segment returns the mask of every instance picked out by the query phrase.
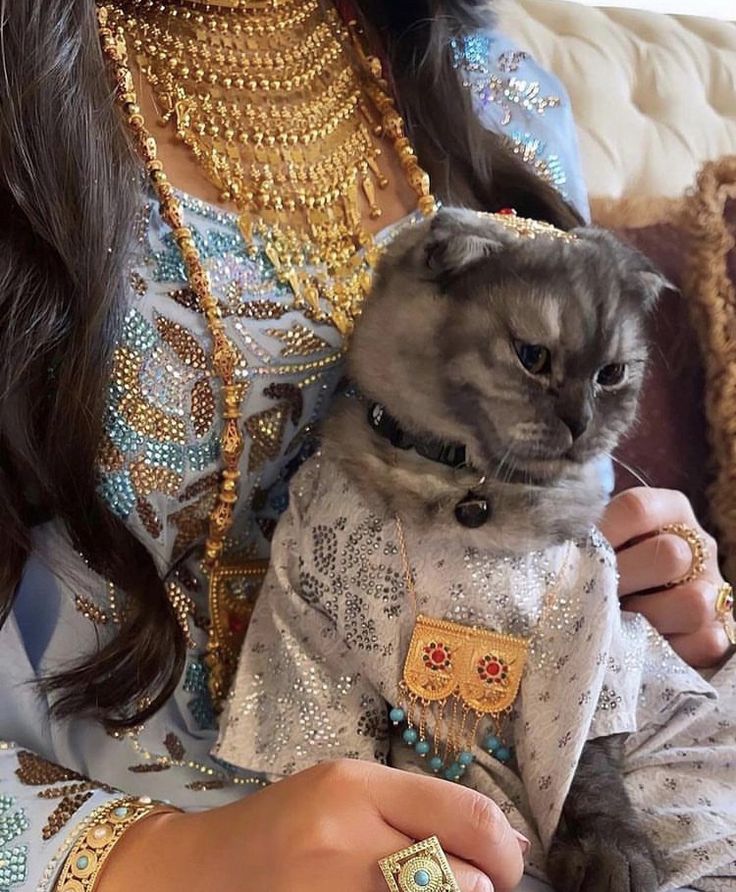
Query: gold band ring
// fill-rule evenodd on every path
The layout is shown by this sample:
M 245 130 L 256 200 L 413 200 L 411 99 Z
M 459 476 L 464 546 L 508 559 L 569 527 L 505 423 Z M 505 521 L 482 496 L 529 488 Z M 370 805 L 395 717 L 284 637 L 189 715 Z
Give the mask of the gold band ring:
M 436 836 L 432 836 L 379 861 L 379 865 L 389 889 L 393 892 L 461 892 L 444 852 Z
M 693 581 L 703 575 L 706 568 L 707 557 L 705 540 L 697 531 L 682 523 L 672 523 L 663 527 L 661 532 L 674 535 L 684 540 L 690 548 L 692 557 L 690 568 L 685 575 L 669 584 L 670 587 Z
M 731 645 L 736 645 L 736 616 L 734 612 L 734 592 L 732 587 L 729 583 L 724 583 L 719 587 L 716 603 L 716 617 L 721 623 Z

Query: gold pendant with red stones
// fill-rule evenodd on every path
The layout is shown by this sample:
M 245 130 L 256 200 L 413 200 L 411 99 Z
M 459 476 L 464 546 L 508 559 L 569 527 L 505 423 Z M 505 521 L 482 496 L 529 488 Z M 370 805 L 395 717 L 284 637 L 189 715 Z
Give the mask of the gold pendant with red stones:
M 474 759 L 473 751 L 477 743 L 481 722 L 489 719 L 490 725 L 482 742 L 482 747 L 502 763 L 509 762 L 513 754 L 500 738 L 501 724 L 517 698 L 528 656 L 530 639 L 420 615 L 415 625 L 404 665 L 401 687 L 404 704 L 391 709 L 390 718 L 395 725 L 407 722 L 401 737 L 419 755 L 429 759 L 429 766 L 436 772 L 442 771 L 447 779 L 458 780 Z M 428 719 L 431 715 L 434 733 L 431 741 L 427 732 Z

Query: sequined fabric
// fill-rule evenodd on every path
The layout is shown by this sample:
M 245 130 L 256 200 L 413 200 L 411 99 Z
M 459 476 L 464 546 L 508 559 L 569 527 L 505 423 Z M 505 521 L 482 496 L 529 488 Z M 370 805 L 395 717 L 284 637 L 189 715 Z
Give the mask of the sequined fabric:
M 404 587 L 394 518 L 374 513 L 336 462 L 326 457 L 312 459 L 294 480 L 291 503 L 274 537 L 271 567 L 249 628 L 217 753 L 228 761 L 276 778 L 338 756 L 372 759 L 419 771 L 423 762 L 386 725 L 387 708 L 399 705 L 403 663 L 417 613 L 532 638 L 529 661 L 506 734 L 516 749 L 516 766 L 504 766 L 477 747 L 465 781 L 502 803 L 515 824 L 538 841 L 537 858 L 551 840 L 585 740 L 621 733 L 627 734 L 631 784 L 645 809 L 654 839 L 666 841 L 674 854 L 666 863 L 667 881 L 690 882 L 704 871 L 681 847 L 696 840 L 712 866 L 731 864 L 734 855 L 724 837 L 736 830 L 736 781 L 724 767 L 736 758 L 734 726 L 716 707 L 717 690 L 681 660 L 641 616 L 620 612 L 615 559 L 609 546 L 594 529 L 586 539 L 533 554 L 497 554 L 464 545 L 462 528 L 447 521 L 421 533 L 404 524 L 418 599 L 415 609 Z M 673 801 L 657 775 L 660 767 L 692 791 L 689 762 L 702 761 L 702 794 L 711 797 L 712 810 L 699 816 L 690 809 L 688 832 L 675 833 L 668 814 Z M 563 580 L 553 608 L 542 613 L 544 596 L 560 572 Z M 713 748 L 697 756 L 698 737 L 707 726 Z M 725 694 L 734 702 L 733 672 Z M 429 737 L 434 730 L 432 714 L 426 718 Z M 675 741 L 676 757 L 668 752 L 670 741 Z
M 218 394 L 213 390 L 208 331 L 194 297 L 188 292 L 180 254 L 169 230 L 152 207 L 148 209 L 131 276 L 135 291 L 115 357 L 102 459 L 100 490 L 112 509 L 149 543 L 163 570 L 202 537 L 214 490 L 213 474 L 218 466 L 220 419 Z M 296 458 L 337 380 L 343 344 L 337 331 L 329 325 L 306 324 L 303 315 L 294 309 L 290 290 L 278 283 L 268 257 L 257 247 L 247 250 L 234 217 L 186 197 L 182 201 L 233 342 L 239 352 L 237 375 L 245 396 L 243 425 L 249 439 L 245 459 L 248 474 L 242 496 L 243 513 L 237 534 L 254 554 L 267 555 L 268 543 L 263 534 L 263 519 L 277 516 L 276 494 L 262 499 L 257 511 L 253 510 L 254 494 L 271 490 L 278 483 L 290 458 Z
M 568 177 L 569 160 L 561 155 L 552 134 L 558 115 L 565 114 L 566 102 L 563 85 L 546 75 L 542 77 L 530 67 L 531 57 L 527 52 L 520 51 L 494 32 L 477 32 L 452 41 L 453 64 L 471 95 L 480 115 L 493 114 L 507 147 L 532 169 L 536 175 L 553 186 L 585 214 L 588 202 L 580 193 L 578 184 Z
M 29 821 L 23 809 L 18 807 L 16 801 L 12 796 L 0 795 L 0 889 L 11 889 L 17 887 L 25 881 L 27 873 L 28 845 L 19 844 L 19 839 L 29 828 Z

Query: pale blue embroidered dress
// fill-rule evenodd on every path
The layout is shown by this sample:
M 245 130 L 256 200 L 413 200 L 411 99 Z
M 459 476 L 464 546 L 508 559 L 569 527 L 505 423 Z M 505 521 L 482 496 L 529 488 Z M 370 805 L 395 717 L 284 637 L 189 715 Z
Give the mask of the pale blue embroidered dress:
M 202 656 L 206 640 L 206 595 L 183 558 L 202 539 L 218 468 L 219 394 L 211 388 L 208 332 L 187 285 L 172 236 L 150 201 L 142 208 L 131 273 L 130 306 L 120 336 L 102 447 L 100 486 L 110 506 L 150 548 L 162 575 L 168 579 L 191 638 L 186 670 L 167 706 L 144 727 L 116 737 L 89 721 L 59 722 L 48 717 L 48 705 L 33 681 L 95 649 L 97 639 L 114 633 L 124 606 L 114 589 L 87 568 L 55 523 L 40 528 L 10 617 L 0 632 L 0 663 L 3 681 L 0 711 L 0 791 L 0 892 L 51 889 L 60 861 L 94 808 L 116 796 L 110 789 L 170 800 L 192 810 L 222 804 L 257 788 L 258 780 L 234 776 L 209 755 L 217 734 Z M 248 443 L 243 459 L 243 499 L 235 533 L 244 554 L 265 558 L 274 522 L 285 506 L 286 481 L 309 450 L 310 432 L 325 411 L 340 373 L 341 337 L 329 324 L 316 325 L 296 311 L 263 253 L 249 254 L 233 217 L 185 197 L 187 218 L 212 277 L 229 333 L 243 356 L 238 376 L 247 387 L 243 424 Z M 498 35 L 477 34 L 450 49 L 486 126 L 507 136 L 516 151 L 586 214 L 587 207 L 570 110 L 559 83 Z

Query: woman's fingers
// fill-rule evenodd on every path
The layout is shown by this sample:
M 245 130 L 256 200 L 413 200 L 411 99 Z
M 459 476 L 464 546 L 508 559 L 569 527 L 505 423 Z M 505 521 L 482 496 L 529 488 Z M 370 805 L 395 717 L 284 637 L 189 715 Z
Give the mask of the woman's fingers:
M 476 867 L 460 859 L 448 854 L 448 861 L 462 892 L 495 892 L 494 885 L 488 876 Z M 416 841 L 386 825 L 382 832 L 382 841 L 385 841 L 385 851 L 381 857 L 385 857 L 396 853 L 412 845 Z M 377 881 L 376 888 L 382 892 L 386 890 L 385 881 L 378 865 L 379 857 L 375 863 L 374 875 Z
M 448 861 L 459 886 L 462 892 L 494 892 L 494 885 L 488 876 L 476 868 L 449 855 Z
M 621 597 L 666 586 L 686 576 L 691 569 L 693 561 L 693 552 L 688 543 L 683 538 L 673 534 L 664 534 L 646 539 L 621 550 L 618 555 L 618 566 L 620 577 L 619 593 Z
M 508 892 L 516 887 L 523 873 L 523 838 L 513 830 L 498 806 L 490 799 L 462 785 L 400 771 L 393 771 L 384 784 L 367 784 L 374 807 L 389 825 L 408 837 L 421 840 L 433 835 L 437 836 L 446 852 L 471 865 L 489 877 L 496 892 Z
M 677 491 L 639 487 L 627 490 L 614 497 L 608 506 L 600 525 L 601 530 L 614 549 L 618 549 L 630 541 L 653 534 L 669 524 L 678 522 L 693 526 L 697 524 L 691 504 L 683 494 Z
M 719 664 L 731 646 L 722 625 L 712 625 L 693 634 L 673 635 L 668 638 L 669 643 L 678 655 L 692 667 L 702 669 L 711 668 Z
M 619 591 L 624 609 L 642 613 L 662 635 L 667 636 L 672 647 L 687 663 L 698 668 L 710 667 L 719 663 L 728 651 L 729 641 L 715 614 L 717 591 L 724 582 L 719 569 L 717 542 L 698 524 L 690 502 L 682 493 L 659 489 L 635 488 L 620 494 L 611 501 L 599 527 L 616 551 L 620 577 Z M 705 564 L 701 576 L 689 582 L 672 585 L 690 573 L 694 557 L 689 544 L 681 537 L 662 531 L 667 525 L 681 523 L 701 537 L 705 545 Z
M 621 605 L 624 610 L 643 614 L 663 636 L 687 636 L 710 624 L 716 625 L 715 608 L 716 594 L 716 586 L 708 580 L 699 579 L 668 590 L 624 597 Z

